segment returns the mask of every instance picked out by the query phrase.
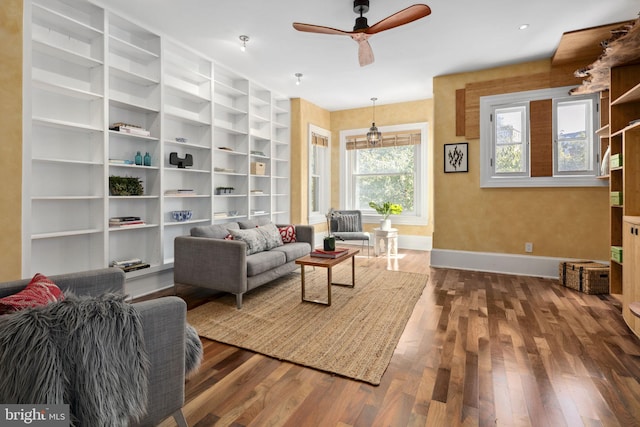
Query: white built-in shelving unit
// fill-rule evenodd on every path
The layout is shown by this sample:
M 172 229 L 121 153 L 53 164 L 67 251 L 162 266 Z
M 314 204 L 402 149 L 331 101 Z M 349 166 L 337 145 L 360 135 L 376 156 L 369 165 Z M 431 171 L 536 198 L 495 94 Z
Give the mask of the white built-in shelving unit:
M 289 222 L 290 101 L 188 48 L 129 19 L 82 0 L 25 0 L 25 16 L 32 16 L 25 26 L 24 132 L 23 277 L 39 272 L 55 274 L 109 266 L 111 260 L 140 258 L 152 268 L 127 273 L 128 277 L 139 277 L 172 268 L 174 239 L 198 225 L 266 216 L 278 223 Z M 108 183 L 111 175 L 138 177 L 144 185 L 143 196 L 111 196 Z M 109 217 L 138 216 L 145 220 L 143 225 L 110 229 Z M 149 129 L 148 137 L 109 129 L 118 121 Z M 134 159 L 137 152 L 151 157 L 151 165 L 122 164 L 109 159 Z M 171 152 L 182 158 L 193 155 L 193 166 L 181 169 L 170 163 Z M 189 209 L 194 213 L 190 221 L 176 222 L 170 212 Z M 264 163 L 264 174 L 252 174 L 252 162 Z M 177 189 L 193 190 L 186 194 L 174 194 Z

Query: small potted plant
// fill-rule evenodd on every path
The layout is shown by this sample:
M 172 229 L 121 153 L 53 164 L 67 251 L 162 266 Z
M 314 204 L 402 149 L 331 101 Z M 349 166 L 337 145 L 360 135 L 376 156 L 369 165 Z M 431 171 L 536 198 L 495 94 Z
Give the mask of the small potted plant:
M 400 214 L 404 210 L 400 204 L 395 204 L 387 201 L 381 204 L 371 201 L 369 204 L 370 207 L 376 210 L 377 213 L 383 216 L 380 227 L 381 230 L 387 231 L 391 229 L 391 221 L 389 218 L 390 215 L 396 215 Z
M 327 235 L 323 241 L 323 246 L 324 250 L 329 251 L 334 251 L 336 246 L 335 245 L 335 237 L 331 233 L 331 220 L 336 218 L 341 215 L 332 208 L 331 207 L 325 215 L 327 223 Z

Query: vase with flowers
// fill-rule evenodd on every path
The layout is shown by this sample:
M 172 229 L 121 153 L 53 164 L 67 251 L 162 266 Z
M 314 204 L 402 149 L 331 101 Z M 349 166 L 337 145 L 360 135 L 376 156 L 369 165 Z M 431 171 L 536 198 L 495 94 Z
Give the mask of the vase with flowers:
M 383 217 L 380 223 L 380 229 L 386 231 L 391 230 L 391 221 L 389 218 L 390 215 L 396 215 L 400 214 L 403 210 L 402 205 L 393 203 L 387 201 L 380 204 L 372 201 L 368 204 L 372 208 L 379 214 L 383 216 Z
M 323 249 L 326 251 L 334 251 L 336 246 L 335 243 L 335 236 L 332 235 L 331 230 L 331 220 L 339 217 L 340 213 L 336 211 L 332 208 L 325 214 L 327 225 L 327 235 L 323 241 Z

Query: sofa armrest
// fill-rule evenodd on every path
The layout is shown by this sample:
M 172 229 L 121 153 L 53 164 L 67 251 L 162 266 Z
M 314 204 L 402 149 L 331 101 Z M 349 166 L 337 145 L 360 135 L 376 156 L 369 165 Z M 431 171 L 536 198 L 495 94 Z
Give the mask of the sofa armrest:
M 146 350 L 150 361 L 150 367 L 148 377 L 148 394 L 147 415 L 135 425 L 144 426 L 154 426 L 181 408 L 184 402 L 185 370 L 185 350 L 186 304 L 181 298 L 171 296 L 132 304 L 141 317 Z
M 306 242 L 310 244 L 312 251 L 314 248 L 314 237 L 315 233 L 314 231 L 314 227 L 310 225 L 295 225 L 296 235 L 296 241 Z
M 48 278 L 64 291 L 69 290 L 77 295 L 96 296 L 109 292 L 120 293 L 124 293 L 125 273 L 120 269 L 114 267 L 48 276 Z M 17 293 L 25 288 L 31 279 L 21 279 L 16 281 L 0 283 L 0 297 Z
M 220 239 L 185 236 L 179 236 L 174 239 L 174 283 L 198 286 L 236 294 L 247 292 L 247 277 L 246 246 L 245 242 Z

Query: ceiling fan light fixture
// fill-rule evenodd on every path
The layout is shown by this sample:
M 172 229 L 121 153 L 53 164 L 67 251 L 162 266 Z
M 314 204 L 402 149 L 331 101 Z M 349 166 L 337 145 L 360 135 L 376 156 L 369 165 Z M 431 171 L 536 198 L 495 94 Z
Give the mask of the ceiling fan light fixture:
M 247 51 L 246 50 L 246 45 L 249 40 L 249 36 L 244 35 L 240 35 L 239 38 L 240 39 L 242 43 L 240 47 L 240 50 L 243 52 Z
M 373 114 L 372 125 L 366 135 L 367 141 L 370 146 L 375 146 L 381 141 L 382 135 L 381 133 L 375 125 L 375 101 L 378 99 L 374 97 L 370 99 L 373 103 Z

